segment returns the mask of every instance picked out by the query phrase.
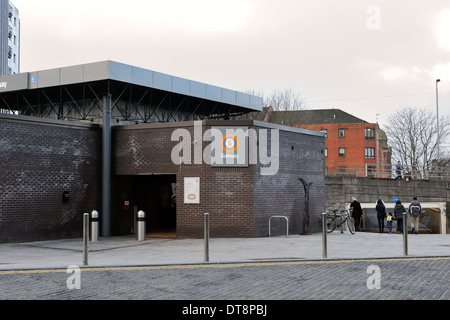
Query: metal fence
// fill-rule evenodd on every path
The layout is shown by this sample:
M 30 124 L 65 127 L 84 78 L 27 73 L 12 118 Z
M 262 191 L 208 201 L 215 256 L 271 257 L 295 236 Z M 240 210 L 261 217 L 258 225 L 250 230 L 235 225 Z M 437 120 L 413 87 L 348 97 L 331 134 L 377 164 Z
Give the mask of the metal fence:
M 382 165 L 362 163 L 338 163 L 326 162 L 325 164 L 327 176 L 339 176 L 362 177 L 392 179 L 423 180 L 437 180 L 450 181 L 450 165 L 444 166 L 434 166 L 427 169 L 420 169 L 416 170 L 406 169 L 402 169 L 400 176 L 396 171 L 397 171 L 396 165 Z

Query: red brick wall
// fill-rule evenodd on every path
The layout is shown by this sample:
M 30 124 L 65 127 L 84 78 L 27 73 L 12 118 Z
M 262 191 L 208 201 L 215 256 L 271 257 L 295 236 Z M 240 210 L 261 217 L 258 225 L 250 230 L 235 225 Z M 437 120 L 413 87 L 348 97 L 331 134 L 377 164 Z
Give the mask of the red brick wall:
M 343 123 L 341 124 L 325 124 L 303 125 L 300 127 L 310 130 L 316 131 L 327 130 L 327 136 L 325 144 L 328 151 L 328 155 L 325 160 L 329 173 L 338 172 L 340 167 L 346 167 L 348 172 L 352 172 L 356 175 L 361 177 L 365 176 L 365 165 L 375 167 L 377 164 L 377 156 L 381 156 L 382 149 L 377 150 L 376 124 L 364 123 Z M 365 159 L 365 148 L 375 148 L 375 155 L 374 159 Z M 375 131 L 373 139 L 365 139 L 365 128 L 373 128 Z M 339 148 L 345 148 L 346 152 L 345 157 L 339 156 Z M 345 129 L 345 137 L 340 138 L 338 134 L 339 129 Z

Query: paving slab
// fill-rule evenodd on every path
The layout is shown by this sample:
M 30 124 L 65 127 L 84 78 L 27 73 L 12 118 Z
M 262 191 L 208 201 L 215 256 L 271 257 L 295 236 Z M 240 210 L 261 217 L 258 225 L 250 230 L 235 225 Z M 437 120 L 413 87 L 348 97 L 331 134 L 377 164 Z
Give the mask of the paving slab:
M 98 242 L 89 242 L 88 267 L 160 265 L 183 264 L 205 264 L 204 239 L 148 238 L 143 241 L 138 241 L 132 236 L 122 236 L 120 237 L 101 237 Z M 321 232 L 310 235 L 296 235 L 255 238 L 212 238 L 209 242 L 209 263 L 229 263 L 266 261 L 319 260 L 323 259 L 323 238 Z M 66 268 L 71 265 L 83 266 L 83 243 L 81 238 L 21 243 L 0 244 L 0 270 L 40 269 L 53 268 Z M 327 259 L 364 259 L 405 257 L 403 253 L 403 236 L 398 234 L 359 232 L 353 235 L 348 232 L 341 233 L 336 231 L 327 235 Z M 450 235 L 430 234 L 408 234 L 408 257 L 450 257 Z

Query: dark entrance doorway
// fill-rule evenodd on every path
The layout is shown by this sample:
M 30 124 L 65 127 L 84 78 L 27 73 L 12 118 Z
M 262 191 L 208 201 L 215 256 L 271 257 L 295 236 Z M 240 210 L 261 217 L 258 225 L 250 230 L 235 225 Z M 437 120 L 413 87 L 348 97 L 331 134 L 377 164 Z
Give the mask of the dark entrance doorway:
M 140 175 L 138 176 L 119 176 L 117 180 L 118 197 L 120 200 L 118 216 L 116 220 L 118 225 L 116 229 L 120 235 L 135 233 L 135 215 L 138 210 L 143 210 L 146 214 L 146 230 L 147 236 L 175 237 L 176 233 L 176 208 L 174 195 L 175 193 L 176 175 Z

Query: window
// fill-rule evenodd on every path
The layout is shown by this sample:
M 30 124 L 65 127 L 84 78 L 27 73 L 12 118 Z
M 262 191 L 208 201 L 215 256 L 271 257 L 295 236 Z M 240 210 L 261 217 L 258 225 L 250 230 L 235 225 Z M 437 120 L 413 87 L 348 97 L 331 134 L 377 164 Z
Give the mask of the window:
M 328 158 L 328 150 L 326 147 L 324 153 L 326 158 L 327 156 Z
M 346 149 L 344 148 L 339 148 L 339 157 L 345 157 L 346 155 Z
M 365 158 L 368 159 L 375 159 L 375 148 L 365 148 Z
M 345 138 L 345 129 L 338 129 L 338 137 L 341 138 Z
M 374 128 L 365 128 L 365 139 L 370 140 L 374 139 L 375 134 L 374 133 Z

